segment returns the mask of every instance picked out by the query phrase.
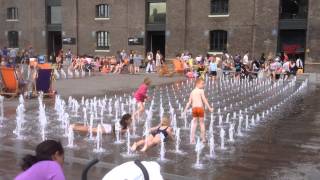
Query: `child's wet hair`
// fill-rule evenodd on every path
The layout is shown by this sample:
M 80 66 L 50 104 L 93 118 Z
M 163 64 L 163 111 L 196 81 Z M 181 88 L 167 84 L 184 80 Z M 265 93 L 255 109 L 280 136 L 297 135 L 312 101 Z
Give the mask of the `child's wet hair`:
M 197 85 L 205 80 L 202 79 L 204 78 L 198 78 L 195 83 Z
M 146 77 L 144 80 L 144 84 L 149 85 L 151 84 L 151 82 L 150 78 Z
M 163 118 L 162 116 L 161 125 L 162 126 L 170 126 L 171 122 L 170 119 L 165 116 Z
M 120 122 L 121 125 L 123 129 L 125 129 L 130 125 L 126 123 L 128 122 L 127 121 L 131 119 L 132 115 L 131 117 L 131 114 L 124 114 L 121 119 Z

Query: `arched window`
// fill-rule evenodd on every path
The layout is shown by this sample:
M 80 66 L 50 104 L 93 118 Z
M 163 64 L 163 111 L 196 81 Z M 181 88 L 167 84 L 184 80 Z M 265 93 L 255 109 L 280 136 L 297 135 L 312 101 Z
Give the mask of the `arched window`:
M 221 30 L 212 30 L 214 31 L 210 31 L 210 50 L 213 51 L 218 52 L 222 52 L 227 50 L 227 37 L 228 39 L 227 31 Z
M 8 44 L 10 48 L 16 48 L 18 47 L 19 37 L 18 32 L 16 31 L 9 31 L 8 34 Z
M 11 8 L 7 8 L 7 19 L 10 20 L 17 20 L 18 18 L 18 8 L 14 7 L 9 7 Z
M 98 4 L 100 5 L 96 5 L 96 18 L 109 18 L 110 16 L 110 6 L 107 4 Z
M 230 13 L 228 12 L 229 10 L 229 0 L 211 0 L 211 14 L 214 15 L 224 15 Z
M 109 32 L 105 31 L 97 31 L 96 34 L 96 39 L 97 49 L 100 50 L 108 50 L 110 45 L 109 40 L 110 42 L 109 36 Z

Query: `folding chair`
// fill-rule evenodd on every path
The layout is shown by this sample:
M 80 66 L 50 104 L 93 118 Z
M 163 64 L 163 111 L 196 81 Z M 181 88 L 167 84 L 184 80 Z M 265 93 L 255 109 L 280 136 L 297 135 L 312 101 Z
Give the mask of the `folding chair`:
M 48 96 L 53 97 L 55 93 L 52 88 L 52 69 L 38 69 L 36 83 L 35 88 L 38 93 L 41 92 L 43 92 L 45 96 Z
M 174 61 L 173 59 L 174 70 L 176 73 L 183 74 L 184 72 L 184 68 L 183 64 L 180 60 L 176 59 Z
M 19 83 L 18 78 L 16 73 L 15 68 L 1 67 L 0 70 L 1 75 L 3 84 L 3 86 L 1 90 L 1 95 L 5 95 L 15 97 L 19 94 Z

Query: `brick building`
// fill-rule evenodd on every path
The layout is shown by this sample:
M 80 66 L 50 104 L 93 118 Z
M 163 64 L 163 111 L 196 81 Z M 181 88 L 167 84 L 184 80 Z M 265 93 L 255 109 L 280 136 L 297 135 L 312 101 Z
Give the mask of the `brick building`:
M 287 52 L 303 58 L 310 68 L 314 68 L 316 63 L 320 63 L 320 1 L 316 0 L 190 0 L 26 0 L 0 0 L 0 46 L 7 46 L 13 48 L 21 48 L 32 45 L 37 52 L 54 55 L 61 48 L 66 49 L 70 48 L 76 54 L 111 55 L 122 49 L 131 50 L 137 50 L 143 53 L 150 50 L 155 51 L 159 49 L 168 57 L 174 57 L 179 51 L 188 50 L 194 54 L 203 54 L 207 52 L 220 53 L 225 50 L 233 54 L 248 51 L 255 57 L 259 57 L 262 52 L 273 55 L 279 52 Z

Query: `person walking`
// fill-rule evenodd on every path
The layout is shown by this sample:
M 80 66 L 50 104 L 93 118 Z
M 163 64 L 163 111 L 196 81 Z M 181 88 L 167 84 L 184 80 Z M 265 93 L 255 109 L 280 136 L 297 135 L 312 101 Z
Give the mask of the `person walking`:
M 71 48 L 70 50 L 69 48 L 66 54 L 65 54 L 67 65 L 68 66 L 71 64 L 72 56 Z
M 153 72 L 153 65 L 152 67 L 153 63 L 153 53 L 151 52 L 150 51 L 147 55 L 147 62 L 146 73 L 150 73 Z

